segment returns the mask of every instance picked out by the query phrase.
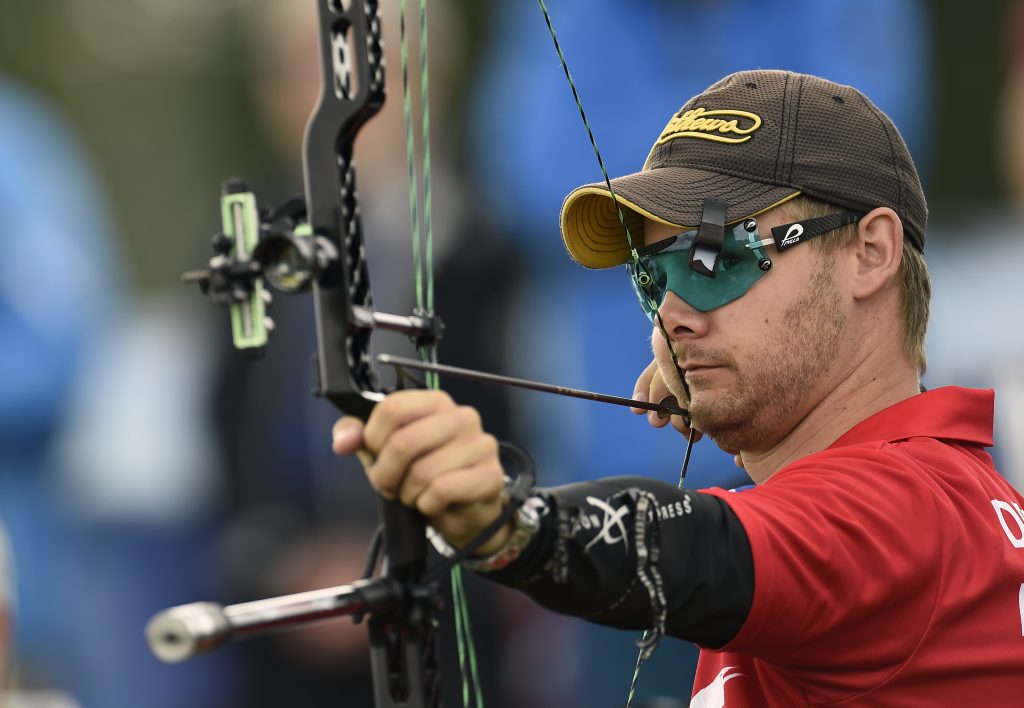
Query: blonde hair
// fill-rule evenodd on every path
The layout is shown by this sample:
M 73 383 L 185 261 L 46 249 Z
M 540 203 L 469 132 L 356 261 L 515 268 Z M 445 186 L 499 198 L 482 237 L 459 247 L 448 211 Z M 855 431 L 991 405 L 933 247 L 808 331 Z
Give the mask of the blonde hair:
M 925 338 L 930 310 L 931 286 L 930 277 L 922 254 L 910 244 L 909 240 L 904 239 L 902 257 L 898 272 L 900 292 L 901 326 L 905 352 L 915 364 L 919 375 L 923 375 L 927 367 L 925 347 Z M 841 211 L 839 207 L 804 195 L 800 195 L 778 207 L 791 219 L 800 220 L 821 217 Z M 813 238 L 810 242 L 820 253 L 831 254 L 854 239 L 857 232 L 857 224 L 851 224 Z

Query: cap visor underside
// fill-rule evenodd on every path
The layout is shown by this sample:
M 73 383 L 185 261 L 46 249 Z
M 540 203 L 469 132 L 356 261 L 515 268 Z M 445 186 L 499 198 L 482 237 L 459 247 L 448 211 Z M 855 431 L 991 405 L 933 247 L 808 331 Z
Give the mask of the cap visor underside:
M 765 211 L 797 195 L 800 191 L 791 186 L 769 185 L 738 177 L 682 167 L 665 167 L 632 174 L 611 180 L 616 199 L 623 208 L 623 216 L 635 247 L 642 244 L 642 226 L 644 217 L 685 229 L 699 227 L 705 199 L 711 197 L 723 199 L 728 204 L 727 223 L 732 223 Z M 629 247 L 617 210 L 604 183 L 595 183 L 577 188 L 565 199 L 561 214 L 561 230 L 564 243 L 571 256 L 582 265 L 596 269 L 612 267 L 629 261 Z

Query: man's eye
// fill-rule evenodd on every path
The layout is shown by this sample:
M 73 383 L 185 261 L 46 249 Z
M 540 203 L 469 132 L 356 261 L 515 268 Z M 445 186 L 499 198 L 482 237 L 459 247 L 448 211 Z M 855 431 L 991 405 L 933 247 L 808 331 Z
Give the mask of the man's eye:
M 736 267 L 740 264 L 740 259 L 735 257 L 723 256 L 719 260 L 719 271 L 726 272 Z

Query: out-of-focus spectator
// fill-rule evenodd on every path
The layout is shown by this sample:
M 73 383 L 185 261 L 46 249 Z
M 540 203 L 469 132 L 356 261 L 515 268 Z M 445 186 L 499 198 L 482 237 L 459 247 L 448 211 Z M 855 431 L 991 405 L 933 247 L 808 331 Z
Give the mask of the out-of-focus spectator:
M 0 262 L 0 364 L 8 374 L 0 380 L 0 516 L 9 528 L 16 568 L 17 609 L 13 669 L 22 702 L 42 687 L 64 688 L 87 706 L 181 706 L 182 691 L 168 697 L 141 640 L 141 629 L 155 605 L 177 601 L 176 589 L 196 587 L 195 574 L 180 570 L 179 556 L 195 548 L 194 525 L 203 510 L 204 450 L 188 402 L 199 388 L 188 365 L 200 359 L 175 353 L 190 328 L 176 326 L 172 309 L 131 305 L 103 188 L 91 160 L 57 110 L 23 85 L 0 83 L 0 198 L 5 256 Z
M 0 264 L 0 369 L 6 373 L 0 380 L 0 517 L 8 528 L 13 556 L 5 567 L 17 567 L 17 574 L 5 574 L 5 598 L 19 597 L 13 633 L 13 653 L 5 650 L 5 665 L 10 664 L 17 683 L 28 688 L 67 685 L 74 652 L 67 646 L 72 582 L 67 543 L 70 536 L 60 498 L 53 492 L 56 481 L 51 447 L 65 425 L 68 402 L 86 361 L 113 309 L 121 283 L 119 262 L 110 242 L 110 225 L 87 157 L 56 111 L 30 89 L 0 76 L 0 211 L 4 216 L 0 229 L 5 252 Z

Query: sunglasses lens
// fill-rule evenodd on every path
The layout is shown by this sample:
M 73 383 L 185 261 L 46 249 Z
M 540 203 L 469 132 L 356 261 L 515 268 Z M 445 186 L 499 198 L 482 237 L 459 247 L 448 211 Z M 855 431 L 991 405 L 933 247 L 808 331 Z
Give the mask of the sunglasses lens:
M 646 315 L 653 321 L 655 317 L 655 311 L 664 298 L 665 293 L 664 286 L 664 278 L 659 284 L 654 278 L 650 270 L 642 265 L 638 267 L 636 263 L 628 263 L 627 268 L 630 274 L 631 284 Z
M 726 230 L 723 248 L 715 268 L 715 277 L 708 277 L 690 268 L 690 254 L 697 231 L 691 231 L 677 236 L 672 244 L 663 249 L 639 257 L 639 263 L 630 263 L 627 267 L 636 293 L 644 311 L 652 321 L 667 292 L 673 292 L 699 311 L 709 311 L 742 297 L 765 273 L 760 264 L 767 256 L 761 247 L 747 247 L 761 240 L 755 225 L 748 231 L 749 221 L 745 224 L 737 224 Z

